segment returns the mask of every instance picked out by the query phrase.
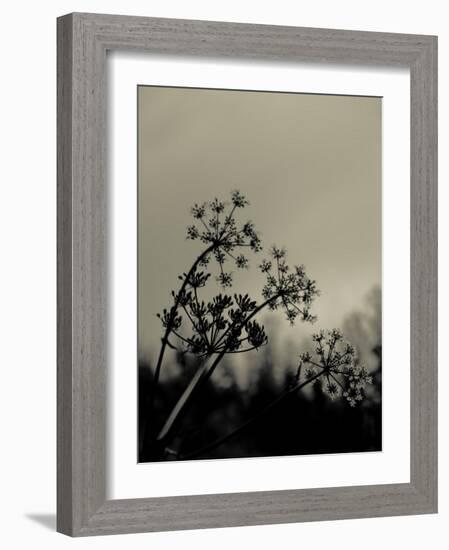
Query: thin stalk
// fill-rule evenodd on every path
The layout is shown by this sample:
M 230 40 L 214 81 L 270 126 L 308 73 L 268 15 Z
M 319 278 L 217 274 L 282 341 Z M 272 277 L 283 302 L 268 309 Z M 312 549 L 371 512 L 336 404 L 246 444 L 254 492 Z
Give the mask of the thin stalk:
M 197 308 L 198 315 L 197 317 L 199 324 L 200 329 L 202 333 L 204 336 L 203 338 L 207 346 L 208 349 L 210 346 L 209 340 L 207 336 L 207 332 L 204 327 L 204 322 L 203 317 L 199 315 L 200 309 L 200 303 L 198 297 L 197 289 L 195 286 L 194 291 L 194 296 Z
M 286 390 L 257 413 L 233 431 L 217 439 L 211 443 L 195 451 L 193 451 L 181 457 L 181 459 L 192 459 L 212 450 L 228 441 L 246 429 L 250 425 L 256 421 L 280 403 L 285 398 L 292 393 L 300 390 L 310 383 L 314 381 L 325 373 L 320 372 L 304 382 Z
M 168 436 L 175 422 L 190 400 L 196 391 L 200 383 L 204 384 L 212 375 L 214 371 L 225 355 L 228 351 L 225 346 L 208 368 L 207 361 L 200 367 L 174 407 L 157 437 L 157 440 L 162 440 Z M 279 297 L 276 295 L 267 300 L 256 308 L 240 323 L 243 328 L 256 314 Z M 225 331 L 220 340 L 224 339 L 229 332 L 235 326 L 233 325 Z
M 215 248 L 215 244 L 213 244 L 204 251 L 195 261 L 184 280 L 180 290 L 177 295 L 172 311 L 172 317 L 174 318 L 179 306 L 181 297 L 183 294 L 192 275 L 202 260 L 204 258 Z M 172 331 L 172 323 L 168 323 L 163 337 L 158 359 L 155 370 L 154 378 L 153 389 L 157 386 L 159 380 L 161 367 L 167 344 L 168 337 Z M 154 396 L 154 390 L 153 395 L 151 406 L 153 404 Z
M 247 316 L 241 324 L 242 327 L 246 327 L 244 326 L 263 309 L 268 306 L 271 302 L 276 300 L 280 296 L 276 295 L 267 300 L 260 305 L 251 312 L 251 314 Z M 218 355 L 211 367 L 203 377 L 203 381 L 207 381 L 212 375 L 215 369 L 221 361 L 228 350 L 225 347 L 222 352 Z M 234 325 L 227 329 L 220 339 L 218 343 L 222 341 L 233 327 L 234 329 Z
M 170 322 L 167 326 L 164 333 L 158 358 L 154 374 L 153 383 L 148 406 L 148 413 L 145 421 L 144 430 L 144 441 L 148 441 L 149 435 L 148 418 L 150 418 L 153 411 L 155 398 L 159 381 L 161 368 L 163 359 L 167 345 L 170 347 L 168 339 L 173 329 L 173 324 Z M 172 317 L 173 319 L 179 307 L 181 297 L 184 293 L 189 282 L 190 278 L 200 263 L 217 245 L 214 243 L 201 253 L 194 262 L 184 280 L 179 292 L 178 293 L 172 311 Z
M 162 429 L 156 439 L 160 441 L 166 438 L 173 426 L 180 413 L 185 407 L 191 396 L 205 372 L 207 368 L 207 359 L 197 370 L 183 393 L 168 417 Z

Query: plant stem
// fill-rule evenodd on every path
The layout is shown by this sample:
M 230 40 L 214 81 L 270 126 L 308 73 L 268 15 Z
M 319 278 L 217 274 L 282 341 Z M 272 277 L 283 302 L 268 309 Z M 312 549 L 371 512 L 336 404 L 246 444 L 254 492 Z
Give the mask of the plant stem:
M 157 441 L 161 441 L 167 437 L 180 413 L 185 407 L 198 384 L 207 369 L 207 359 L 197 370 L 175 406 L 172 410 L 157 437 Z
M 247 428 L 250 425 L 259 419 L 282 401 L 286 397 L 292 393 L 300 390 L 323 375 L 323 372 L 320 372 L 304 382 L 286 390 L 257 413 L 233 431 L 217 439 L 211 443 L 195 451 L 189 453 L 181 457 L 181 459 L 191 459 L 196 458 L 201 455 L 216 448 L 237 435 Z
M 154 402 L 159 381 L 161 368 L 163 359 L 166 349 L 169 336 L 173 328 L 173 323 L 170 321 L 167 325 L 166 329 L 161 341 L 162 341 L 157 363 L 154 374 L 152 389 L 149 402 L 148 412 L 148 416 L 151 416 L 154 406 Z M 214 243 L 205 250 L 197 258 L 191 267 L 188 273 L 185 277 L 182 285 L 178 293 L 171 311 L 171 319 L 173 319 L 179 307 L 181 298 L 182 297 L 192 275 L 202 260 L 215 248 L 216 244 Z M 148 437 L 148 423 L 146 423 L 145 436 L 146 440 Z
M 226 346 L 218 355 L 209 367 L 206 361 L 198 370 L 172 410 L 163 427 L 157 437 L 157 441 L 168 437 L 175 422 L 190 400 L 196 391 L 200 383 L 204 384 L 212 375 L 214 371 L 225 355 L 228 351 Z M 279 297 L 276 295 L 267 300 L 254 309 L 241 323 L 242 328 L 256 315 L 265 307 Z M 224 339 L 229 332 L 235 326 L 233 325 L 226 330 L 220 339 L 220 341 Z
M 263 309 L 273 301 L 279 297 L 276 295 L 267 300 L 253 310 L 241 323 L 242 328 L 254 317 Z M 224 356 L 228 351 L 226 347 L 217 357 L 211 366 L 208 370 L 203 377 L 203 381 L 207 381 L 212 375 L 215 369 L 221 361 Z M 227 329 L 220 339 L 220 341 L 224 339 L 228 333 L 234 326 Z
M 183 283 L 180 290 L 177 295 L 174 305 L 172 309 L 172 316 L 173 318 L 179 306 L 180 300 L 189 282 L 191 276 L 194 272 L 198 266 L 201 261 L 215 248 L 215 244 L 213 244 L 204 251 L 196 260 L 190 269 L 187 275 L 184 279 Z M 167 339 L 172 330 L 172 323 L 169 323 L 166 328 L 164 335 L 162 338 L 162 343 L 158 359 L 156 366 L 154 377 L 154 386 L 157 386 L 159 379 L 162 362 L 166 348 L 167 343 Z

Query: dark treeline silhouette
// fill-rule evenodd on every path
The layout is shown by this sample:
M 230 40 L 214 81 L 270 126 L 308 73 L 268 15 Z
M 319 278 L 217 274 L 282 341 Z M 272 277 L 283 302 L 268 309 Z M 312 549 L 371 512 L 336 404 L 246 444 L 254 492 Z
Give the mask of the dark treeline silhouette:
M 203 459 L 355 452 L 381 450 L 381 343 L 371 348 L 378 365 L 372 372 L 373 382 L 364 400 L 355 407 L 350 407 L 341 399 L 331 400 L 323 393 L 320 384 L 311 385 L 310 390 L 294 392 L 233 437 L 208 451 L 207 446 L 229 433 L 258 413 L 292 382 L 293 373 L 287 369 L 280 381 L 274 372 L 274 367 L 269 353 L 261 353 L 259 367 L 247 389 L 243 391 L 238 385 L 232 371 L 224 365 L 226 384 L 216 384 L 212 376 L 202 389 L 200 398 L 192 401 L 188 413 L 183 419 L 173 446 L 178 451 L 171 456 L 169 448 L 164 457 L 153 455 L 152 450 L 144 447 L 142 435 L 146 420 L 145 415 L 148 410 L 148 400 L 152 390 L 152 370 L 149 364 L 141 362 L 139 366 L 139 415 L 140 443 L 139 462 L 194 458 Z M 161 384 L 154 406 L 153 424 L 156 428 L 161 426 L 199 365 L 195 360 L 186 360 L 186 355 L 177 354 L 177 375 L 170 377 Z

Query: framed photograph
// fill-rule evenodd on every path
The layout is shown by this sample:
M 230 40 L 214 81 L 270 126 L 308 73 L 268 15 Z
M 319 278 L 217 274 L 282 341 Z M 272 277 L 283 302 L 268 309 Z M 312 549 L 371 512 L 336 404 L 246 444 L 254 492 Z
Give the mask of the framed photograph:
M 430 36 L 71 13 L 58 21 L 58 532 L 78 536 L 431 513 L 437 509 L 437 38 Z
M 381 451 L 381 134 L 381 98 L 219 89 L 140 86 L 138 90 L 138 206 L 139 212 L 138 243 L 139 461 L 235 458 L 327 453 Z M 166 139 L 159 140 L 165 128 Z

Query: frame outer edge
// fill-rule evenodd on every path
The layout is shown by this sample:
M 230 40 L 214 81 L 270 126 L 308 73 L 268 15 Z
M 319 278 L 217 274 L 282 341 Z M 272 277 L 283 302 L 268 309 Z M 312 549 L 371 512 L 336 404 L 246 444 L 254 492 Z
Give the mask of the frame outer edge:
M 228 527 L 353 519 L 421 514 L 429 513 L 428 504 L 410 483 L 367 486 L 339 487 L 312 489 L 204 495 L 142 499 L 115 500 L 107 502 L 91 519 L 88 526 L 79 532 L 79 536 L 106 535 L 121 533 L 129 533 Z
M 106 500 L 106 408 L 103 394 L 106 384 L 107 340 L 106 335 L 107 259 L 105 235 L 107 231 L 107 207 L 105 151 L 105 98 L 95 90 L 104 90 L 104 54 L 88 22 L 74 13 L 58 18 L 58 242 L 58 449 L 57 531 L 76 537 Z
M 94 33 L 94 21 L 73 15 L 73 27 L 78 39 L 74 44 L 73 97 L 73 157 L 72 162 L 73 184 L 72 286 L 73 290 L 73 341 L 74 409 L 73 433 L 75 440 L 73 452 L 75 489 L 79 492 L 75 514 L 75 536 L 88 525 L 89 521 L 106 500 L 106 392 L 108 354 L 107 323 L 108 259 L 106 237 L 108 230 L 108 202 L 106 166 L 106 100 L 105 50 Z
M 71 375 L 72 353 L 72 215 L 72 177 L 71 173 L 72 159 L 72 105 L 73 19 L 71 14 L 57 19 L 57 259 L 57 390 L 58 394 L 57 405 L 57 530 L 62 533 L 72 535 L 73 521 L 72 450 L 72 382 Z
M 437 109 L 438 97 L 437 74 L 437 37 L 429 37 L 428 42 L 411 68 L 411 210 L 411 355 L 412 362 L 411 391 L 411 480 L 417 491 L 426 498 L 430 512 L 438 512 L 438 463 L 437 426 L 438 404 L 437 379 L 438 361 L 437 350 L 438 310 L 437 292 L 438 232 L 437 183 L 438 144 L 438 128 Z
M 436 38 L 427 36 L 301 28 L 160 19 L 75 13 L 58 19 L 58 522 L 57 531 L 74 536 L 263 524 L 436 512 L 436 262 L 436 136 Z M 105 399 L 107 351 L 106 327 L 107 269 L 106 231 L 107 223 L 105 118 L 106 104 L 105 55 L 108 48 L 129 48 L 157 52 L 179 53 L 185 46 L 190 54 L 244 55 L 257 56 L 261 44 L 261 56 L 267 58 L 291 57 L 298 59 L 404 65 L 411 66 L 412 147 L 411 152 L 412 195 L 411 268 L 412 308 L 412 346 L 411 483 L 247 494 L 208 495 L 106 501 L 106 406 Z

